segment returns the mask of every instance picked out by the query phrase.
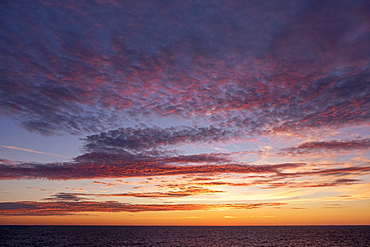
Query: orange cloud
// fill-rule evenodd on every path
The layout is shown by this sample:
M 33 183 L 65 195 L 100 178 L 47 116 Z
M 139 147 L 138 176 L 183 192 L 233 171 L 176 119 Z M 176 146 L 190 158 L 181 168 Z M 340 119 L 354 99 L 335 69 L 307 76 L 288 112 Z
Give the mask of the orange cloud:
M 33 201 L 13 202 L 0 202 L 1 216 L 46 216 L 57 215 L 61 216 L 79 213 L 108 212 L 135 212 L 158 211 L 182 211 L 205 210 L 245 209 L 255 209 L 263 207 L 273 207 L 285 205 L 285 203 L 266 203 L 244 204 L 129 204 L 112 201 L 99 202 L 87 201 L 76 201 L 75 198 L 70 198 L 71 200 L 52 202 L 37 202 Z
M 104 194 L 80 193 L 68 193 L 69 195 L 78 196 L 88 196 L 109 197 L 142 197 L 149 198 L 170 197 L 178 197 L 195 196 L 201 194 L 225 193 L 227 191 L 221 191 L 204 188 L 195 186 L 188 186 L 187 188 L 175 191 L 163 192 L 146 192 L 136 193 L 132 192 L 128 193 Z

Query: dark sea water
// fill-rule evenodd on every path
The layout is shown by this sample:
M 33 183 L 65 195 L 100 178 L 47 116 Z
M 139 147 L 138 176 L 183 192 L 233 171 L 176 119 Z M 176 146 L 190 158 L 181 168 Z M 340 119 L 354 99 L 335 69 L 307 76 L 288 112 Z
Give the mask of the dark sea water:
M 173 227 L 119 226 L 115 227 L 99 226 L 0 226 L 0 246 L 20 246 L 24 247 L 29 246 L 143 246 L 210 246 L 214 247 L 225 246 L 340 246 L 370 247 L 370 226 L 268 226 L 202 227 Z

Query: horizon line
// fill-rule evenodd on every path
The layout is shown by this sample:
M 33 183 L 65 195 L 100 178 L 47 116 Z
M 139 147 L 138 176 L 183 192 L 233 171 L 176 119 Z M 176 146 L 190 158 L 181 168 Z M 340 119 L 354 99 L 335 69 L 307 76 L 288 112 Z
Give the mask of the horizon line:
M 14 227 L 21 226 L 19 227 L 26 226 L 69 226 L 76 227 L 81 226 L 102 227 L 268 227 L 279 226 L 283 227 L 288 226 L 300 226 L 298 227 L 305 226 L 369 226 L 370 228 L 370 224 L 312 224 L 298 225 L 294 224 L 290 225 L 288 224 L 266 225 L 86 225 L 78 225 L 80 224 L 73 225 L 57 224 L 53 224 L 47 225 L 49 224 L 38 225 L 34 224 L 12 225 L 1 225 L 0 223 L 0 227 Z

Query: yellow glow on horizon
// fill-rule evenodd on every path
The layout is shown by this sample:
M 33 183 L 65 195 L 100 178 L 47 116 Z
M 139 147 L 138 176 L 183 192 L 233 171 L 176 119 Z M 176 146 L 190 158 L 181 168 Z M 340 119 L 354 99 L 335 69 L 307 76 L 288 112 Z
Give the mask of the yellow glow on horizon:
M 186 225 L 222 226 L 225 225 L 292 225 L 368 225 L 370 221 L 370 214 L 369 210 L 370 200 L 368 200 L 359 206 L 357 202 L 348 202 L 341 204 L 310 203 L 306 205 L 291 205 L 278 208 L 266 208 L 229 210 L 230 209 L 214 210 L 177 211 L 155 212 L 148 212 L 132 213 L 128 212 L 116 213 L 108 213 L 96 212 L 81 214 L 61 216 L 27 216 L 17 217 L 13 216 L 3 217 L 1 223 L 4 225 L 17 225 L 21 224 L 30 225 L 112 225 L 169 225 L 167 226 Z

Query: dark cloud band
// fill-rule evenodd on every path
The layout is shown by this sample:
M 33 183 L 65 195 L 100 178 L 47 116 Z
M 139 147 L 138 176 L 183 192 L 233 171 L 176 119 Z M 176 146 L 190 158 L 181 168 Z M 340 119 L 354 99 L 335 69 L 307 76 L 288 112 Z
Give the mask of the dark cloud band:
M 289 154 L 287 153 L 294 154 L 303 154 L 315 152 L 331 151 L 332 152 L 334 151 L 339 152 L 357 150 L 366 150 L 370 149 L 370 141 L 369 137 L 364 139 L 350 140 L 338 140 L 326 141 L 308 142 L 302 143 L 298 145 L 293 147 L 289 147 L 282 149 L 282 153 Z
M 0 179 L 35 179 L 40 178 L 70 180 L 71 179 L 86 179 L 109 178 L 139 177 L 152 176 L 167 176 L 193 174 L 209 174 L 232 173 L 240 174 L 259 173 L 276 173 L 280 170 L 286 168 L 293 168 L 304 164 L 293 163 L 270 165 L 248 165 L 228 163 L 216 165 L 210 165 L 206 164 L 200 165 L 181 165 L 165 164 L 153 161 L 127 161 L 122 156 L 120 160 L 115 157 L 110 161 L 111 156 L 103 156 L 107 159 L 100 158 L 87 162 L 62 163 L 40 164 L 0 165 Z
M 285 203 L 267 203 L 245 204 L 132 204 L 122 203 L 115 201 L 98 202 L 88 201 L 72 202 L 74 201 L 45 202 L 26 201 L 22 202 L 4 202 L 0 203 L 0 216 L 61 216 L 81 213 L 104 212 L 137 212 L 160 211 L 182 211 L 205 210 L 215 210 L 238 209 L 257 209 L 263 207 L 279 207 L 285 205 Z

